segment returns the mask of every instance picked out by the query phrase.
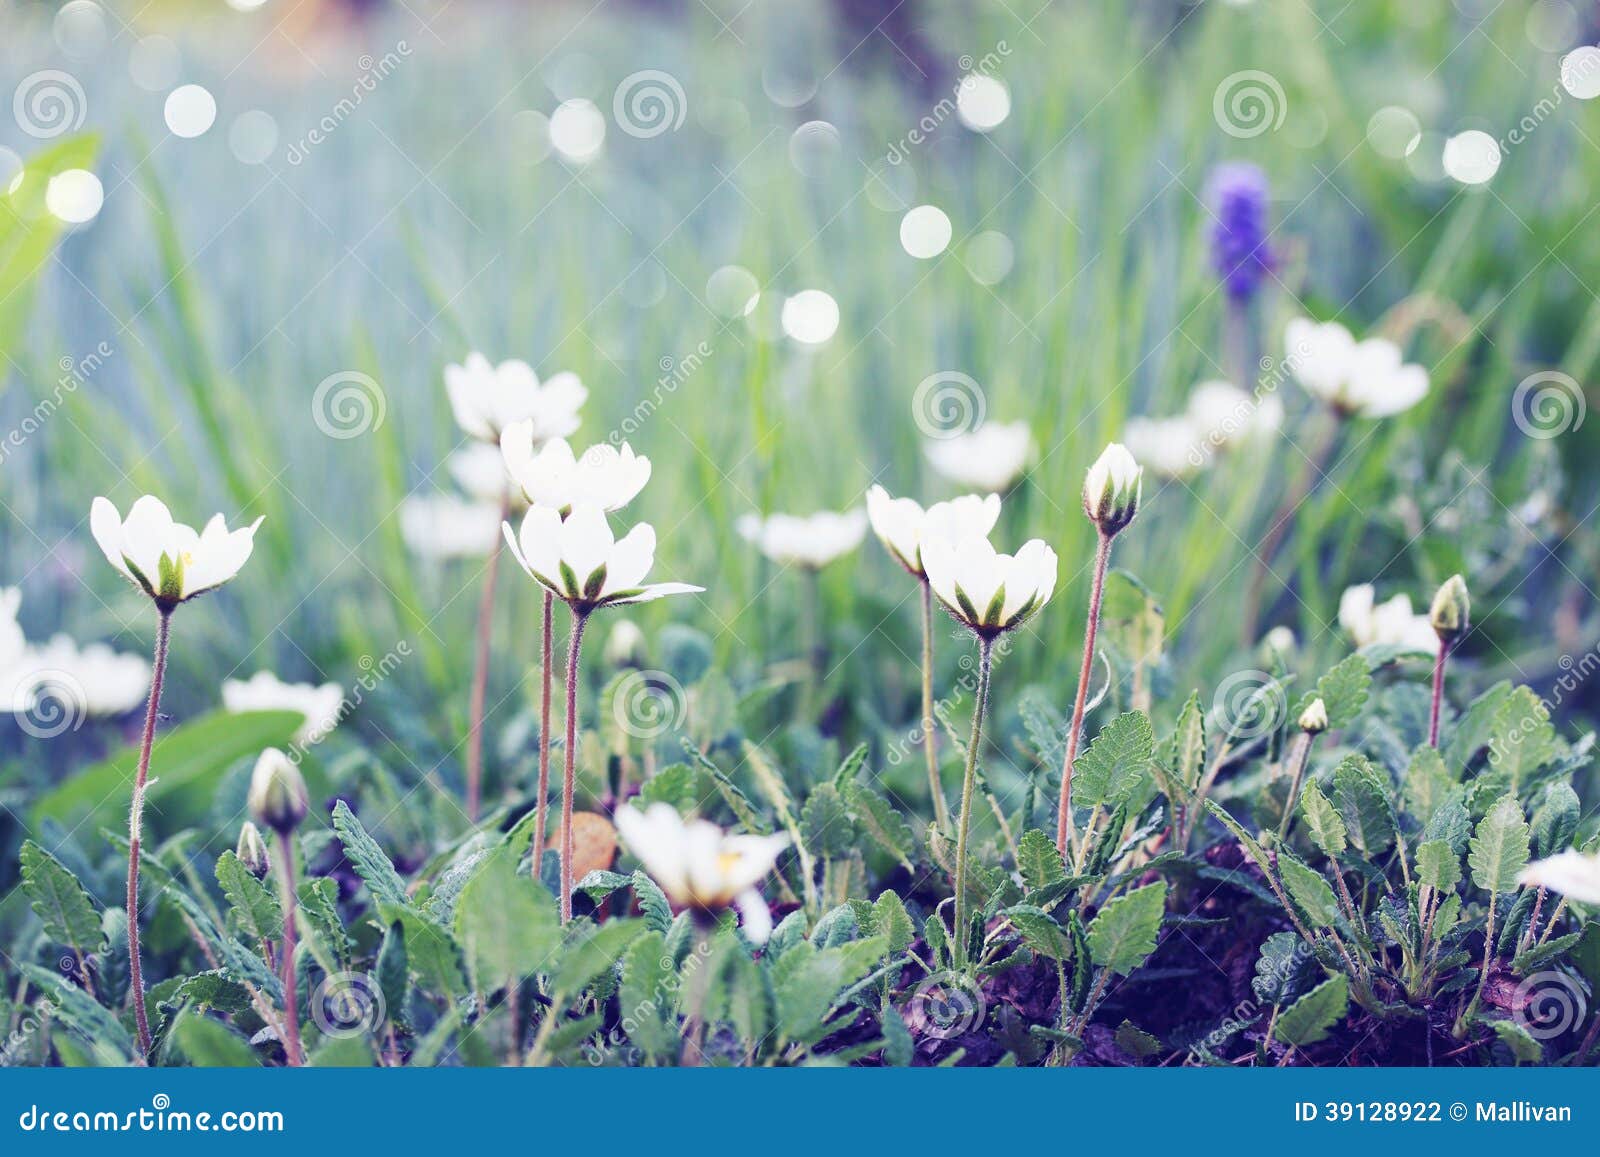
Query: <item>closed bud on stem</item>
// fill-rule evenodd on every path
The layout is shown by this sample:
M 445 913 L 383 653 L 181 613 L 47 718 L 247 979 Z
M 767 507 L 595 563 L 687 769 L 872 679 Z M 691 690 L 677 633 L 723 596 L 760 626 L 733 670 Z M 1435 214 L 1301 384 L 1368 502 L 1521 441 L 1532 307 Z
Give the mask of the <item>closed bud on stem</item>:
M 1304 732 L 1310 735 L 1316 735 L 1328 729 L 1329 723 L 1325 702 L 1321 697 L 1316 697 L 1302 712 L 1298 720 L 1298 726 Z
M 1106 536 L 1113 536 L 1130 524 L 1138 510 L 1142 488 L 1142 469 L 1127 449 L 1119 443 L 1111 443 L 1087 472 L 1082 498 L 1085 513 Z
M 266 879 L 271 868 L 268 850 L 255 823 L 247 821 L 242 826 L 236 850 L 236 856 L 248 871 L 258 879 Z
M 1464 580 L 1459 573 L 1450 577 L 1438 590 L 1432 603 L 1429 616 L 1431 625 L 1441 641 L 1446 644 L 1452 644 L 1468 630 L 1470 625 L 1470 596 Z
M 604 659 L 608 666 L 615 668 L 642 666 L 646 659 L 646 641 L 643 631 L 630 619 L 619 619 L 609 633 L 603 651 Z
M 258 759 L 253 772 L 248 795 L 248 806 L 255 820 L 281 834 L 289 834 L 304 820 L 309 810 L 306 786 L 299 770 L 284 752 L 276 748 L 266 748 Z

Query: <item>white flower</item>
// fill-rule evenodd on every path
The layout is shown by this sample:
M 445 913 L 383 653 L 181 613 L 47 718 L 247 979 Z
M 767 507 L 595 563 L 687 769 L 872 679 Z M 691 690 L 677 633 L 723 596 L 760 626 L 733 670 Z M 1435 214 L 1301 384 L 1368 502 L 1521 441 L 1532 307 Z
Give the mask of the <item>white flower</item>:
M 1583 854 L 1572 848 L 1556 855 L 1530 863 L 1518 876 L 1518 883 L 1552 890 L 1580 903 L 1600 905 L 1600 853 Z
M 21 592 L 16 588 L 0 588 L 0 671 L 4 670 L 24 652 L 26 644 L 24 634 L 17 617 L 20 606 Z
M 318 685 L 282 682 L 274 673 L 262 670 L 247 680 L 225 680 L 221 689 L 224 708 L 231 713 L 286 710 L 300 713 L 305 721 L 293 736 L 297 743 L 318 742 L 337 726 L 342 711 L 344 695 L 341 685 L 331 682 Z
M 1110 443 L 1087 472 L 1082 495 L 1083 508 L 1087 516 L 1099 526 L 1102 534 L 1114 535 L 1130 523 L 1137 513 L 1142 493 L 1142 469 L 1126 448 L 1118 443 Z
M 1284 625 L 1279 625 L 1272 628 L 1263 636 L 1262 643 L 1264 647 L 1280 656 L 1288 657 L 1293 656 L 1298 646 L 1296 635 L 1292 629 Z
M 199 533 L 186 525 L 174 522 L 167 507 L 157 498 L 147 495 L 134 502 L 125 521 L 121 519 L 115 506 L 103 496 L 93 499 L 89 522 L 94 538 L 112 564 L 166 609 L 219 586 L 235 576 L 252 553 L 254 534 L 262 519 L 230 533 L 221 514 L 215 515 Z
M 1419 364 L 1403 364 L 1400 348 L 1393 342 L 1379 337 L 1357 343 L 1347 329 L 1335 322 L 1316 323 L 1300 317 L 1289 322 L 1286 330 L 1287 364 L 1304 388 L 1345 415 L 1373 418 L 1389 417 L 1411 408 L 1425 397 L 1430 387 L 1426 370 Z
M 671 594 L 700 592 L 705 588 L 677 582 L 646 584 L 644 580 L 653 563 L 656 540 L 654 529 L 647 523 L 636 524 L 621 540 L 615 539 L 603 511 L 596 505 L 577 505 L 564 521 L 558 510 L 534 505 L 523 518 L 520 533 L 514 533 L 509 521 L 502 529 L 516 559 L 528 574 L 576 609 L 586 612 L 599 606 L 650 601 Z
M 141 655 L 118 652 L 103 643 L 92 643 L 82 647 L 66 634 L 57 634 L 47 644 L 29 648 L 15 668 L 28 673 L 25 678 L 47 684 L 59 676 L 70 685 L 88 716 L 117 716 L 131 711 L 146 699 L 151 681 L 151 664 Z
M 1273 393 L 1256 396 L 1227 381 L 1212 380 L 1198 383 L 1190 393 L 1185 416 L 1201 442 L 1207 446 L 1219 448 L 1276 432 L 1283 423 L 1282 401 Z
M 1347 588 L 1341 596 L 1338 615 L 1340 625 L 1360 647 L 1383 644 L 1395 645 L 1432 652 L 1437 649 L 1438 639 L 1427 615 L 1414 613 L 1408 596 L 1400 593 L 1382 604 L 1376 604 L 1374 587 L 1368 583 Z
M 500 511 L 495 504 L 471 502 L 449 495 L 440 494 L 431 496 L 411 495 L 404 500 L 399 513 L 402 537 L 411 550 L 423 557 L 441 559 L 486 557 L 494 547 L 501 521 Z
M 772 932 L 771 912 L 756 885 L 772 870 L 778 856 L 791 842 L 785 833 L 766 836 L 728 834 L 711 822 L 698 819 L 685 822 L 671 806 L 657 801 L 643 813 L 630 806 L 618 808 L 614 817 L 619 836 L 676 908 L 711 914 L 733 906 L 741 913 L 743 932 L 753 944 L 764 944 Z
M 1169 478 L 1185 478 L 1196 472 L 1204 463 L 1205 457 L 1199 446 L 1196 430 L 1187 417 L 1162 418 L 1158 419 L 1136 417 L 1129 420 L 1123 430 L 1123 442 L 1135 458 L 1157 474 Z
M 997 553 L 985 537 L 962 539 L 931 538 L 923 543 L 922 559 L 933 592 L 952 615 L 981 635 L 990 636 L 1017 626 L 1044 605 L 1052 595 L 1057 575 L 1057 555 L 1040 539 L 1029 540 L 1014 556 Z
M 448 365 L 445 370 L 446 389 L 455 419 L 468 435 L 487 442 L 496 442 L 507 427 L 519 421 L 531 420 L 539 440 L 570 435 L 579 427 L 578 412 L 588 395 L 575 373 L 559 373 L 542 384 L 528 363 L 512 359 L 493 366 L 481 353 L 473 352 L 462 365 Z
M 1027 422 L 1019 421 L 1012 423 L 986 423 L 969 432 L 949 437 L 930 439 L 925 443 L 925 455 L 937 473 L 958 484 L 986 491 L 1004 492 L 1017 481 L 1033 454 L 1035 445 Z
M 579 458 L 564 438 L 554 438 L 538 447 L 533 423 L 525 422 L 510 426 L 501 437 L 500 447 L 505 467 L 529 503 L 566 512 L 579 503 L 597 506 L 607 511 L 619 510 L 640 493 L 651 475 L 650 459 L 636 455 L 626 442 L 618 448 L 604 442 L 590 447 Z
M 498 507 L 509 495 L 516 506 L 526 505 L 518 488 L 508 472 L 498 449 L 493 445 L 482 442 L 472 442 L 450 455 L 446 462 L 447 468 L 457 484 L 468 496 L 477 502 Z
M 752 514 L 741 517 L 737 523 L 738 532 L 770 559 L 781 564 L 793 564 L 812 569 L 819 569 L 856 548 L 864 538 L 868 525 L 867 513 L 859 508 L 840 513 L 820 512 L 807 516 L 776 514 L 763 518 Z
M 911 498 L 892 498 L 882 486 L 874 485 L 867 494 L 867 512 L 873 531 L 899 563 L 915 576 L 925 576 L 920 553 L 923 543 L 934 537 L 957 539 L 988 536 L 997 522 L 1001 507 L 1000 496 L 992 493 L 985 497 L 965 495 L 950 501 L 936 503 L 926 509 Z

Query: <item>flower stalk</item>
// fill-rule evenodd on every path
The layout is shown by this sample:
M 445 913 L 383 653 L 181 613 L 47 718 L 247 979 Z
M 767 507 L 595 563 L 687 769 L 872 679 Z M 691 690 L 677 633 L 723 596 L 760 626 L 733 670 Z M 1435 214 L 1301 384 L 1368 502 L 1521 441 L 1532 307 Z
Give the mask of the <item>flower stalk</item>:
M 955 958 L 958 965 L 966 963 L 968 938 L 967 921 L 967 857 L 976 770 L 983 734 L 983 724 L 989 698 L 992 666 L 993 635 L 979 635 L 979 676 L 963 782 L 956 849 L 956 863 L 954 913 Z
M 1071 810 L 1071 793 L 1072 779 L 1083 722 L 1088 688 L 1092 673 L 1104 585 L 1109 561 L 1112 537 L 1101 531 L 1098 540 L 1082 660 L 1063 766 L 1062 785 L 1058 811 L 1057 848 L 1065 856 L 1072 831 Z
M 304 1065 L 304 1053 L 299 1029 L 296 955 L 297 945 L 297 900 L 294 855 L 290 831 L 280 829 L 277 834 L 281 878 L 283 915 L 284 919 L 281 951 L 284 994 L 284 1022 L 286 1059 L 290 1066 Z
M 495 595 L 503 537 L 497 534 L 486 564 L 486 571 L 478 609 L 474 672 L 470 696 L 468 743 L 466 761 L 466 809 L 469 822 L 475 825 L 480 817 L 483 758 L 483 726 L 489 671 Z M 499 521 L 503 523 L 509 517 L 511 509 L 511 493 L 509 487 L 504 487 L 501 495 Z
M 171 608 L 159 605 L 158 627 L 152 667 L 152 678 L 130 811 L 129 856 L 126 892 L 130 981 L 141 1057 L 148 1057 L 152 1044 L 143 983 L 139 925 L 139 890 L 143 808 L 155 730 L 169 652 Z
M 554 649 L 554 595 L 545 589 L 542 608 L 541 653 L 541 703 L 538 762 L 538 787 L 536 801 L 535 832 L 532 845 L 535 859 L 533 869 L 535 878 L 539 878 L 539 866 L 546 840 L 550 768 Z
M 1438 747 L 1443 692 L 1447 659 L 1450 652 L 1470 626 L 1470 598 L 1463 577 L 1458 574 L 1448 579 L 1438 590 L 1431 606 L 1429 620 L 1438 638 L 1438 644 L 1433 671 L 1429 724 L 1429 745 L 1434 748 Z
M 573 605 L 566 669 L 566 705 L 562 808 L 560 832 L 560 909 L 562 923 L 570 922 L 572 916 L 573 865 L 574 855 L 573 825 L 576 765 L 578 694 L 578 682 L 582 642 L 589 612 Z
M 936 824 L 942 830 L 948 831 L 949 825 L 948 807 L 943 793 L 939 770 L 934 715 L 933 676 L 933 608 L 934 598 L 931 585 L 925 576 L 921 579 L 922 657 L 922 739 Z

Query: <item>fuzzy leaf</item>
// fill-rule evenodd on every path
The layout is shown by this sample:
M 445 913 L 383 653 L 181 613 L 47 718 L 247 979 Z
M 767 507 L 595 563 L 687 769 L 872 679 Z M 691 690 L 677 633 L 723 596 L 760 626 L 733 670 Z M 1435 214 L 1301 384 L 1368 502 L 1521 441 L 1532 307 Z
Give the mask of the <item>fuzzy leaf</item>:
M 914 871 L 918 850 L 918 842 L 914 831 L 903 815 L 878 793 L 861 783 L 849 782 L 842 789 L 843 796 L 853 816 L 857 830 L 891 855 L 909 871 Z
M 1395 844 L 1397 833 L 1396 820 L 1381 773 L 1362 756 L 1352 755 L 1343 760 L 1336 768 L 1333 776 L 1334 802 L 1344 823 L 1350 843 L 1370 860 L 1380 856 Z
M 1088 928 L 1088 942 L 1094 962 L 1121 975 L 1130 975 L 1154 951 L 1165 906 L 1167 883 L 1159 880 L 1111 900 L 1098 914 Z
M 1301 814 L 1313 842 L 1326 855 L 1336 858 L 1343 853 L 1347 846 L 1347 835 L 1345 825 L 1337 809 L 1323 793 L 1316 781 L 1307 782 L 1301 798 Z
M 838 859 L 848 857 L 854 849 L 856 835 L 855 826 L 841 796 L 831 783 L 822 783 L 810 793 L 803 808 L 800 822 L 803 842 L 806 848 L 820 859 Z
M 389 858 L 365 829 L 344 801 L 340 800 L 333 810 L 333 827 L 343 847 L 346 860 L 366 884 L 375 902 L 409 909 L 411 905 L 404 883 Z
M 1262 1003 L 1280 1005 L 1288 1003 L 1301 989 L 1305 976 L 1315 958 L 1310 946 L 1295 933 L 1286 931 L 1272 934 L 1264 941 L 1256 965 L 1251 988 Z
M 1424 745 L 1417 748 L 1413 754 L 1403 779 L 1402 796 L 1406 812 L 1424 825 L 1428 823 L 1449 798 L 1458 793 L 1457 781 L 1450 774 L 1440 753 L 1433 747 Z
M 1571 846 L 1576 835 L 1581 815 L 1581 805 L 1578 795 L 1568 783 L 1560 781 L 1547 785 L 1535 808 L 1531 825 L 1534 851 L 1540 856 L 1548 857 Z
M 1446 840 L 1431 840 L 1419 844 L 1416 850 L 1417 879 L 1420 883 L 1441 890 L 1453 889 L 1462 877 L 1459 855 Z
M 43 923 L 46 935 L 53 942 L 70 947 L 84 957 L 93 956 L 100 946 L 102 935 L 101 920 L 87 891 L 75 875 L 33 840 L 25 840 L 20 851 L 20 858 L 23 886 L 33 910 Z
M 1322 698 L 1328 717 L 1328 729 L 1335 730 L 1349 726 L 1357 717 L 1368 699 L 1371 677 L 1368 660 L 1357 652 L 1347 657 L 1324 674 L 1318 681 L 1314 690 L 1306 695 L 1297 709 L 1296 716 L 1316 698 Z
M 516 873 L 522 850 L 505 842 L 484 858 L 463 889 L 454 909 L 454 935 L 464 949 L 479 989 L 495 990 L 534 973 L 549 970 L 561 943 L 559 915 L 554 898 L 539 884 Z
M 1170 770 L 1174 782 L 1191 796 L 1197 789 L 1204 772 L 1206 757 L 1206 743 L 1204 717 L 1197 692 L 1193 692 L 1180 711 L 1172 741 L 1172 758 Z
M 1064 861 L 1053 840 L 1041 829 L 1029 829 L 1018 842 L 1017 855 L 1017 866 L 1026 887 L 1030 889 L 1042 888 L 1064 880 L 1067 874 Z
M 784 956 L 774 974 L 777 996 L 778 1028 L 785 1039 L 810 1044 L 825 1034 L 827 1018 L 841 992 L 857 983 L 881 962 L 887 945 L 883 938 L 874 937 L 830 948 L 798 947 Z
M 1068 934 L 1045 910 L 1029 905 L 1016 905 L 1002 911 L 1001 915 L 1009 921 L 1022 937 L 1024 943 L 1037 954 L 1058 961 L 1069 961 L 1072 956 L 1072 945 Z
M 1278 865 L 1284 886 L 1290 896 L 1306 914 L 1313 925 L 1326 926 L 1331 924 L 1339 917 L 1339 908 L 1333 888 L 1324 877 L 1285 849 L 1279 853 Z
M 1305 1046 L 1324 1040 L 1333 1026 L 1344 1017 L 1348 1009 L 1348 981 L 1341 973 L 1320 984 L 1283 1011 L 1276 1022 L 1275 1035 L 1282 1043 L 1293 1046 Z
M 1515 688 L 1496 713 L 1493 733 L 1489 741 L 1489 764 L 1504 787 L 1518 795 L 1533 771 L 1556 755 L 1557 738 L 1548 710 L 1531 688 L 1520 686 Z
M 620 1018 L 631 1041 L 651 1059 L 665 1059 L 675 1055 L 679 1043 L 675 1012 L 678 977 L 671 958 L 666 956 L 664 936 L 659 932 L 650 930 L 634 941 L 624 957 L 620 993 Z M 697 962 L 696 967 L 706 967 L 705 962 Z
M 257 879 L 230 849 L 218 858 L 215 869 L 216 877 L 234 911 L 238 926 L 247 938 L 253 941 L 275 941 L 283 934 L 283 916 L 277 898 L 262 880 Z
M 1468 861 L 1471 868 L 1473 883 L 1490 894 L 1506 893 L 1516 887 L 1516 876 L 1528 863 L 1530 833 L 1520 805 L 1514 795 L 1507 793 L 1489 811 L 1479 823 L 1471 840 Z
M 1149 719 L 1141 712 L 1126 712 L 1105 725 L 1075 764 L 1073 782 L 1073 799 L 1086 805 L 1103 804 L 1112 805 L 1131 794 L 1150 767 L 1154 756 L 1154 738 Z

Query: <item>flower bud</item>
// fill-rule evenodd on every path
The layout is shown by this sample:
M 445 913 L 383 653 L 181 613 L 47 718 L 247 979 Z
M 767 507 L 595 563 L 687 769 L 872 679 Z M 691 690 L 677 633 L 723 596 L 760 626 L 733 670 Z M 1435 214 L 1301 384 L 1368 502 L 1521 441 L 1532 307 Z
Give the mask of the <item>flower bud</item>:
M 1302 712 L 1298 720 L 1298 725 L 1301 730 L 1312 735 L 1316 735 L 1328 729 L 1329 723 L 1325 702 L 1321 697 L 1316 697 Z
M 266 748 L 258 759 L 253 772 L 248 795 L 248 806 L 256 821 L 282 834 L 292 832 L 305 818 L 310 808 L 304 781 L 298 769 L 285 753 L 276 748 Z
M 1470 597 L 1464 580 L 1460 574 L 1452 576 L 1439 588 L 1434 598 L 1429 614 L 1430 623 L 1442 643 L 1451 644 L 1467 631 L 1470 625 Z
M 1298 647 L 1298 641 L 1292 629 L 1283 625 L 1272 627 L 1262 638 L 1259 651 L 1265 661 L 1270 663 L 1275 659 L 1287 662 L 1295 657 Z
M 269 853 L 257 827 L 253 822 L 247 821 L 242 826 L 236 850 L 236 856 L 249 872 L 259 879 L 265 879 L 270 871 Z
M 643 666 L 646 655 L 646 641 L 642 630 L 630 619 L 619 619 L 610 631 L 603 651 L 605 662 L 615 668 Z
M 1096 523 L 1102 534 L 1109 536 L 1117 534 L 1131 522 L 1137 513 L 1142 489 L 1142 469 L 1124 446 L 1118 443 L 1111 443 L 1088 471 L 1083 490 L 1083 507 L 1087 516 Z

